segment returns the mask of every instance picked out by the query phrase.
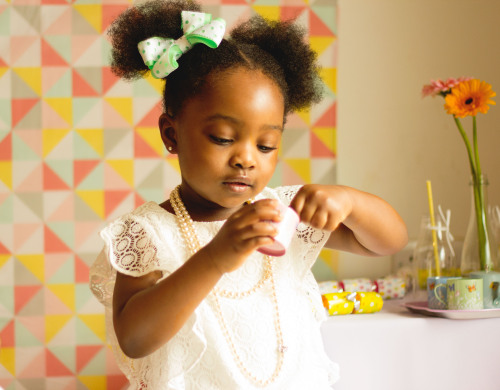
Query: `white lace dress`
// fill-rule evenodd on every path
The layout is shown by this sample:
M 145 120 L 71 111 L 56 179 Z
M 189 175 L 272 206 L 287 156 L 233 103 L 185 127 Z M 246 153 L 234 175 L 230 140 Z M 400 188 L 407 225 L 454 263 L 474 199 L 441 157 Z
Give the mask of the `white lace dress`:
M 215 311 L 214 300 L 211 294 L 201 303 L 183 327 L 170 341 L 150 355 L 139 359 L 131 359 L 125 356 L 118 345 L 112 323 L 112 296 L 116 271 L 138 277 L 154 270 L 161 270 L 165 278 L 183 264 L 189 256 L 188 249 L 178 228 L 176 217 L 153 202 L 149 202 L 109 224 L 101 233 L 106 245 L 91 268 L 91 290 L 105 307 L 108 338 L 121 369 L 130 381 L 130 389 L 169 390 L 255 389 L 260 388 L 248 380 L 238 367 Z M 283 341 L 287 348 L 279 377 L 265 389 L 308 390 L 329 390 L 338 377 L 338 367 L 325 354 L 319 327 L 325 316 L 317 284 L 310 270 L 329 234 L 300 223 L 286 255 L 275 259 L 274 276 Z M 271 284 L 269 279 L 264 286 L 249 296 L 241 299 L 218 298 L 223 316 L 240 360 L 251 374 L 265 381 L 274 371 L 279 354 L 275 328 Z M 264 256 L 256 251 L 239 269 L 222 277 L 217 286 L 230 291 L 245 291 L 255 285 L 262 277 Z M 255 199 L 275 198 L 288 205 L 300 186 L 266 189 Z M 210 222 L 195 222 L 195 228 L 202 245 L 208 243 L 220 229 L 224 221 Z

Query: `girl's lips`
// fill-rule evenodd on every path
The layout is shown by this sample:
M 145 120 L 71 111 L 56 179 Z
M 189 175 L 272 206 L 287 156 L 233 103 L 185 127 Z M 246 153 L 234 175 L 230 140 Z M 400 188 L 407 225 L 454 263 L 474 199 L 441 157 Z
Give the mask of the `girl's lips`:
M 236 181 L 228 181 L 222 183 L 234 192 L 243 192 L 247 190 L 247 189 L 251 187 L 251 185 L 247 183 Z

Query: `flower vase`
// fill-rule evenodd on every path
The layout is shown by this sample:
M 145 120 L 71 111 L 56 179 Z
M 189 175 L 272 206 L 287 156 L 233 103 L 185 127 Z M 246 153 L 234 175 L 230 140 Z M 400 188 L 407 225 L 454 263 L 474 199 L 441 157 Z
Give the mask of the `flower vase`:
M 463 276 L 472 272 L 483 271 L 499 271 L 499 258 L 498 249 L 492 227 L 487 210 L 488 202 L 488 181 L 486 175 L 482 175 L 476 179 L 473 177 L 471 181 L 471 209 L 469 221 L 462 248 L 461 263 L 460 269 Z

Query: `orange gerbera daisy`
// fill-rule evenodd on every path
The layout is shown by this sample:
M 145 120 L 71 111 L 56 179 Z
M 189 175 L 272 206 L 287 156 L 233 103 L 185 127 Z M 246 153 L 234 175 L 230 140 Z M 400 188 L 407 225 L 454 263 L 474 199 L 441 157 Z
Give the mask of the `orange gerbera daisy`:
M 448 114 L 452 114 L 457 117 L 462 118 L 469 116 L 475 116 L 480 112 L 485 114 L 489 109 L 489 104 L 494 105 L 496 104 L 491 98 L 497 95 L 492 89 L 491 85 L 483 81 L 476 79 L 471 80 L 463 81 L 451 89 L 451 93 L 445 96 L 445 108 Z

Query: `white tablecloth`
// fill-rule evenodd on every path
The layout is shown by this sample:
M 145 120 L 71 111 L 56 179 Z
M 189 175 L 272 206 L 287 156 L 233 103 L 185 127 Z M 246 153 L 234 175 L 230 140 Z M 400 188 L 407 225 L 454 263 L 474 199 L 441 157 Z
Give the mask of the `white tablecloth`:
M 333 388 L 337 390 L 500 390 L 500 318 L 465 320 L 455 320 L 431 317 L 411 313 L 403 306 L 401 300 L 385 301 L 383 310 L 379 313 L 336 316 L 330 317 L 321 327 L 326 350 L 330 358 L 340 365 L 340 379 Z

